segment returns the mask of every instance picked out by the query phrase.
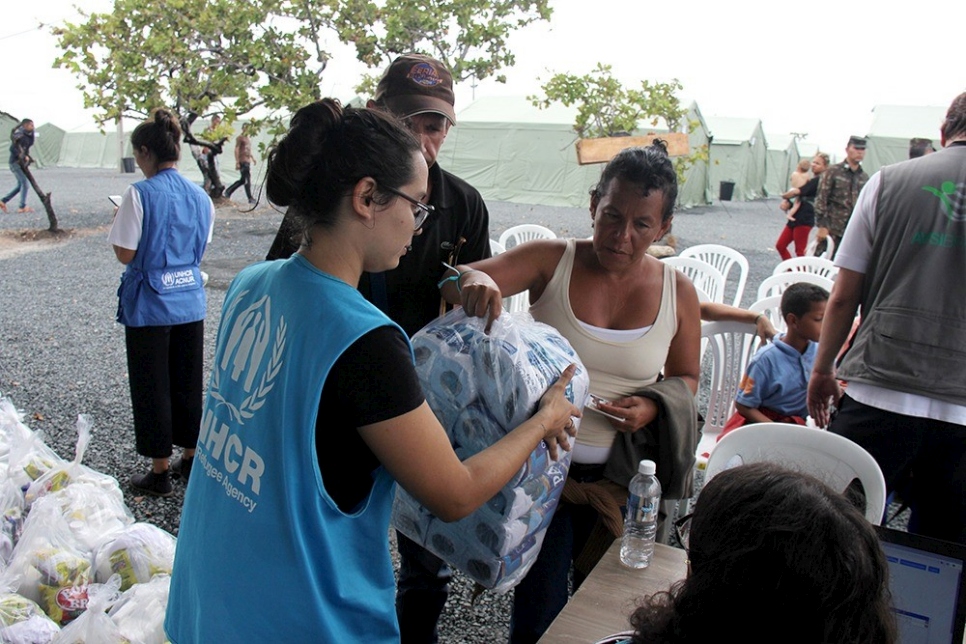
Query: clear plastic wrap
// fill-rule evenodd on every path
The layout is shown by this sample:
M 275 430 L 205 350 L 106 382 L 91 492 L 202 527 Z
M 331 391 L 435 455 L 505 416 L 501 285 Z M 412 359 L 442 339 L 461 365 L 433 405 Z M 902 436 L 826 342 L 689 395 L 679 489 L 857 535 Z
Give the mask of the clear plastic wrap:
M 47 616 L 36 602 L 14 592 L 0 592 L 0 644 L 49 644 L 60 631 L 60 627 Z
M 62 626 L 77 617 L 87 608 L 87 587 L 91 581 L 92 566 L 89 553 L 79 543 L 72 533 L 65 519 L 53 513 L 42 521 L 35 520 L 34 512 L 30 513 L 20 540 L 15 548 L 11 562 L 5 575 L 18 581 L 17 592 L 38 604 L 53 621 Z
M 19 440 L 11 444 L 9 458 L 8 477 L 15 482 L 22 491 L 26 492 L 30 485 L 49 471 L 65 465 L 65 461 L 44 442 L 43 431 L 32 432 L 28 430 L 28 433 Z
M 541 397 L 569 363 L 578 363 L 578 370 L 567 389 L 567 397 L 582 409 L 589 394 L 589 377 L 569 343 L 553 327 L 537 322 L 527 313 L 504 314 L 495 321 L 489 334 L 484 333 L 484 319 L 468 317 L 458 308 L 419 331 L 412 339 L 417 369 L 426 399 L 449 436 L 452 446 L 462 461 L 491 445 L 535 413 Z M 569 452 L 564 452 L 558 461 L 551 460 L 545 444 L 540 445 L 506 486 L 478 510 L 459 521 L 447 523 L 436 518 L 403 489 L 398 489 L 393 509 L 393 524 L 404 534 L 436 554 L 486 588 L 505 593 L 523 578 L 535 559 L 566 479 L 570 461 Z
M 85 483 L 101 487 L 110 491 L 115 489 L 120 496 L 119 483 L 112 477 L 94 470 L 82 464 L 83 458 L 92 436 L 92 424 L 86 415 L 80 414 L 77 419 L 76 428 L 78 436 L 76 443 L 74 460 L 67 462 L 62 461 L 55 465 L 31 482 L 25 494 L 25 499 L 28 506 L 40 497 L 52 492 L 56 492 L 64 489 L 72 483 Z
M 87 607 L 86 611 L 62 629 L 60 633 L 53 639 L 52 644 L 131 644 L 131 641 L 123 636 L 115 623 L 109 616 L 107 612 L 118 600 L 120 596 L 119 588 L 121 581 L 119 576 L 113 576 L 104 584 L 89 584 L 87 592 Z
M 15 482 L 6 478 L 0 485 L 0 564 L 3 568 L 9 563 L 14 547 L 19 539 L 24 523 L 24 498 L 22 492 Z
M 136 584 L 122 594 L 120 599 L 108 612 L 125 638 L 140 644 L 163 644 L 168 641 L 163 626 L 167 606 L 170 583 L 170 575 L 158 574 L 148 582 Z
M 122 581 L 121 590 L 125 591 L 135 584 L 148 582 L 157 574 L 171 574 L 173 565 L 176 540 L 174 536 L 158 527 L 148 523 L 135 523 L 116 534 L 99 546 L 94 554 L 95 580 L 101 583 L 114 574 L 118 574 Z
M 24 527 L 36 523 L 42 524 L 58 516 L 64 519 L 73 537 L 83 550 L 92 552 L 102 543 L 134 522 L 133 514 L 123 501 L 123 494 L 116 485 L 109 488 L 103 486 L 80 482 L 76 482 L 59 491 L 50 493 L 37 499 L 31 508 Z

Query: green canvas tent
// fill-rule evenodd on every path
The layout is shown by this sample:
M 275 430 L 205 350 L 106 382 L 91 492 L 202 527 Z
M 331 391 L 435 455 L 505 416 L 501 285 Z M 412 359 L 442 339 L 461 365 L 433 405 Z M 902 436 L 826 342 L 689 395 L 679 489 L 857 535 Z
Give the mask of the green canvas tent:
M 710 149 L 710 182 L 713 190 L 725 182 L 732 182 L 734 186 L 732 198 L 737 201 L 748 201 L 765 197 L 766 158 L 767 154 L 766 142 L 760 119 L 724 117 L 706 117 L 712 137 Z
M 31 152 L 31 156 L 39 167 L 55 166 L 58 165 L 62 146 L 66 133 L 64 130 L 50 123 L 47 123 L 35 129 L 35 143 Z
M 939 128 L 945 117 L 947 107 L 917 106 L 878 105 L 873 110 L 873 120 L 867 135 L 867 151 L 862 166 L 870 175 L 883 166 L 903 161 L 908 159 L 909 142 L 911 138 L 927 138 L 933 140 L 935 148 L 939 149 Z
M 766 174 L 765 189 L 767 196 L 772 197 L 778 196 L 787 191 L 789 186 L 789 179 L 791 174 L 795 169 L 801 157 L 795 136 L 790 134 L 773 134 L 766 135 L 767 142 L 766 159 Z
M 590 188 L 599 180 L 602 164 L 580 166 L 577 162 L 575 144 L 578 136 L 572 130 L 577 109 L 555 104 L 546 109 L 537 109 L 525 97 L 486 97 L 476 101 L 458 113 L 456 126 L 450 132 L 439 156 L 441 166 L 467 181 L 479 190 L 485 199 L 558 206 L 588 207 Z M 679 205 L 707 204 L 706 172 L 693 168 L 684 189 L 680 191 Z M 707 136 L 706 128 L 698 127 L 691 137 L 696 142 Z M 688 118 L 704 123 L 695 105 Z

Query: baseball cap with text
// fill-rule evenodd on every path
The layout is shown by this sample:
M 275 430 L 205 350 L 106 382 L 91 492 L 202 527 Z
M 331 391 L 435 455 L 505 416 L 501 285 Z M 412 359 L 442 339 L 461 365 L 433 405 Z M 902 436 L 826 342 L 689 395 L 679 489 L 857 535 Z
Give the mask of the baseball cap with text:
M 441 62 L 429 56 L 418 54 L 406 54 L 394 59 L 378 83 L 374 98 L 375 103 L 386 108 L 398 117 L 405 118 L 422 113 L 437 113 L 444 116 L 455 126 L 456 119 L 454 107 L 455 103 L 452 75 Z

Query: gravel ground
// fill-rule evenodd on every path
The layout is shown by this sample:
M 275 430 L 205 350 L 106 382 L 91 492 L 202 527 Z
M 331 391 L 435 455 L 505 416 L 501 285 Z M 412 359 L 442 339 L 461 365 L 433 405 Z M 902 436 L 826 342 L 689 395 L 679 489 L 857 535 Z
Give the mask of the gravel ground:
M 48 224 L 39 200 L 32 194 L 28 203 L 37 213 L 0 215 L 0 391 L 25 413 L 27 426 L 45 433 L 47 443 L 66 459 L 73 458 L 77 414 L 89 414 L 95 431 L 83 463 L 120 480 L 128 504 L 136 516 L 177 534 L 184 487 L 176 483 L 176 495 L 166 500 L 138 496 L 126 484 L 131 475 L 145 470 L 149 462 L 134 452 L 123 330 L 115 321 L 117 283 L 122 271 L 105 239 L 113 210 L 106 196 L 120 193 L 141 175 L 124 175 L 101 169 L 50 168 L 34 170 L 40 186 L 51 193 L 61 228 L 70 232 L 51 241 L 43 232 Z M 700 243 L 719 243 L 733 247 L 749 258 L 750 270 L 743 305 L 751 304 L 758 284 L 780 259 L 773 246 L 784 220 L 774 199 L 746 203 L 732 202 L 682 211 L 675 216 L 673 231 L 679 249 Z M 239 268 L 264 257 L 283 215 L 264 205 L 253 209 L 239 203 L 218 208 L 214 237 L 201 268 L 210 274 L 206 334 L 207 362 L 211 360 L 220 311 L 227 286 Z M 487 593 L 472 605 L 470 583 L 458 578 L 441 625 L 441 642 L 490 642 L 507 640 L 509 597 Z M 538 222 L 562 236 L 587 237 L 591 232 L 588 209 L 557 208 L 490 202 L 491 233 L 494 238 L 511 225 Z M 16 183 L 7 169 L 0 171 L 0 190 Z

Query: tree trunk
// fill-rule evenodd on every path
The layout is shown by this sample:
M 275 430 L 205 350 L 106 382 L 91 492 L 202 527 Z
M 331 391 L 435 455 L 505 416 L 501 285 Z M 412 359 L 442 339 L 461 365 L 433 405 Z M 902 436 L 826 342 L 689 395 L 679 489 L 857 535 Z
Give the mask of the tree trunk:
M 49 222 L 49 226 L 48 231 L 56 233 L 60 231 L 57 218 L 51 203 L 51 193 L 44 193 L 39 186 L 29 168 L 29 164 L 20 159 L 19 163 L 24 173 L 31 185 L 43 204 L 47 214 Z

